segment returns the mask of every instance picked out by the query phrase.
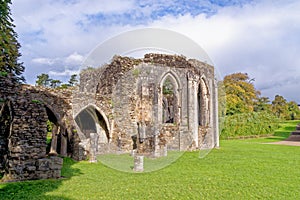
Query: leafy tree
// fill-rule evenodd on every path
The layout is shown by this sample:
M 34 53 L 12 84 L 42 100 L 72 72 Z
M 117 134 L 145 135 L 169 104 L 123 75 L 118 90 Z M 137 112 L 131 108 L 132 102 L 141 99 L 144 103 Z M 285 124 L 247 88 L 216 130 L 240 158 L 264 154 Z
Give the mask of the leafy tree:
M 217 82 L 218 92 L 218 106 L 219 116 L 225 116 L 226 114 L 226 93 L 225 88 L 223 82 L 224 81 L 219 81 Z
M 260 95 L 260 92 L 255 89 L 253 84 L 252 81 L 254 79 L 250 79 L 247 73 L 233 73 L 235 74 L 228 75 L 224 77 L 224 79 L 223 83 L 225 88 L 226 96 L 226 115 L 231 115 L 235 114 L 240 113 L 250 112 L 254 110 L 254 107 L 259 95 Z
M 300 118 L 300 110 L 296 102 L 295 101 L 292 101 L 288 102 L 288 108 L 289 116 L 291 120 L 298 119 Z
M 10 8 L 11 0 L 1 0 L 0 3 L 0 70 L 1 74 L 6 73 L 12 74 L 14 80 L 19 81 L 17 82 L 23 81 L 25 80 L 22 74 L 24 72 L 24 68 L 23 63 L 19 63 L 19 58 L 21 55 L 19 52 L 19 48 L 21 47 L 17 40 L 17 34 L 14 30 L 15 26 L 13 23 L 13 18 L 12 20 Z
M 42 86 L 46 87 L 49 86 L 49 85 L 51 81 L 51 79 L 50 79 L 48 74 L 46 74 L 42 73 L 42 74 L 37 76 L 36 85 L 38 86 Z
M 268 97 L 260 97 L 255 104 L 254 110 L 255 112 L 264 111 L 271 111 L 271 107 L 270 100 Z
M 66 89 L 71 86 L 68 84 L 62 84 L 57 88 L 62 89 Z
M 52 88 L 65 89 L 71 86 L 73 86 L 79 81 L 76 79 L 77 75 L 75 74 L 70 77 L 69 83 L 63 83 L 62 85 L 62 81 L 55 79 L 51 79 L 48 74 L 43 73 L 37 76 L 36 85 L 39 86 L 50 87 Z
M 272 110 L 275 115 L 280 118 L 288 118 L 289 113 L 288 112 L 288 104 L 286 100 L 283 96 L 278 95 L 277 94 L 272 102 Z
M 60 80 L 52 79 L 50 82 L 50 87 L 55 88 L 59 87 L 62 82 Z
M 77 78 L 77 74 L 73 74 L 72 76 L 71 74 L 70 80 L 68 82 L 70 86 L 73 86 L 77 84 L 78 82 Z

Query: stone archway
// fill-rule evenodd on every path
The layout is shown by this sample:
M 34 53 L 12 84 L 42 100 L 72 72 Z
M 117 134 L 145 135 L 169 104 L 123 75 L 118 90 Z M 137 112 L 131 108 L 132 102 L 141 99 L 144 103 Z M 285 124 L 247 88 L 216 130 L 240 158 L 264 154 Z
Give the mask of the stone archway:
M 201 78 L 198 87 L 197 99 L 198 121 L 198 125 L 204 127 L 209 125 L 210 121 L 210 99 L 209 101 L 210 97 L 209 90 L 206 81 L 203 79 L 205 78 Z
M 158 116 L 159 122 L 165 124 L 165 123 L 170 124 L 179 124 L 181 120 L 180 119 L 180 97 L 179 91 L 178 93 L 180 87 L 179 82 L 176 76 L 173 72 L 167 72 L 163 77 L 160 82 L 160 92 L 159 97 L 160 95 L 158 108 L 159 108 Z
M 75 130 L 74 126 L 72 122 L 74 118 L 70 115 L 72 108 L 71 103 L 72 91 L 66 90 L 57 90 L 49 88 L 40 87 L 36 87 L 28 85 L 22 85 L 22 90 L 26 91 L 30 94 L 30 98 L 42 105 L 46 111 L 47 116 L 47 120 L 50 121 L 53 127 L 52 134 L 48 135 L 48 143 L 49 145 L 49 139 L 51 139 L 51 150 L 48 145 L 47 153 L 54 155 L 70 156 L 77 159 L 78 155 L 77 146 L 77 137 L 76 132 L 72 132 Z
M 162 91 L 162 96 L 163 98 L 162 102 L 163 114 L 162 119 L 163 117 L 163 123 L 174 123 L 175 121 L 175 115 L 177 110 L 176 107 L 178 107 L 177 104 L 177 100 L 174 89 L 175 89 L 175 87 L 172 80 L 168 77 L 167 77 L 164 82 L 163 84 Z
M 90 105 L 83 109 L 76 115 L 75 120 L 82 133 L 84 133 L 85 137 L 88 138 L 90 137 L 90 133 L 94 132 L 95 133 L 100 133 L 103 141 L 107 142 L 110 137 L 109 132 L 109 127 L 107 122 L 105 119 L 105 114 L 103 117 L 103 114 L 99 112 L 99 110 L 93 106 L 91 105 Z
M 212 109 L 211 102 L 211 96 L 207 80 L 203 77 L 199 80 L 198 87 L 197 98 L 198 128 L 198 144 L 200 148 L 211 148 L 213 144 L 213 139 L 212 132 L 211 126 L 212 128 L 212 122 L 211 113 L 214 112 L 210 109 Z
M 51 133 L 47 133 L 47 151 L 46 153 L 50 155 L 56 155 L 67 156 L 67 151 L 69 143 L 68 142 L 68 136 L 67 129 L 62 125 L 58 116 L 52 110 L 49 106 L 45 105 L 45 107 L 48 119 L 47 124 L 47 130 L 50 126 L 51 130 Z
M 0 179 L 5 172 L 7 160 L 8 152 L 9 151 L 8 148 L 9 135 L 10 131 L 11 123 L 12 116 L 11 115 L 10 103 L 8 102 L 3 102 L 1 103 L 0 104 Z
M 90 152 L 88 153 L 95 152 L 91 154 L 94 154 L 100 152 L 105 151 L 108 143 L 109 143 L 111 138 L 110 133 L 110 129 L 108 123 L 108 121 L 104 113 L 95 106 L 93 105 L 88 105 L 88 106 L 82 109 L 75 117 L 75 121 L 77 125 L 84 137 L 88 144 L 86 144 L 86 150 Z

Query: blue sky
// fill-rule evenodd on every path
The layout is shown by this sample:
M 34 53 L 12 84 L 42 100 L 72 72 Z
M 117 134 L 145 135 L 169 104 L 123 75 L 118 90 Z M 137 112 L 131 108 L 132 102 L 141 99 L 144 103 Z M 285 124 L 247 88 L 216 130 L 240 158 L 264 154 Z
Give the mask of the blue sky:
M 255 79 L 255 87 L 262 91 L 262 96 L 268 96 L 272 100 L 276 94 L 282 95 L 289 101 L 293 100 L 300 103 L 299 83 L 300 77 L 300 0 L 257 0 L 249 1 L 227 0 L 223 1 L 215 0 L 147 0 L 143 1 L 131 0 L 13 0 L 12 11 L 21 46 L 22 60 L 26 68 L 25 77 L 28 83 L 35 84 L 36 76 L 42 73 L 48 73 L 54 79 L 67 80 L 71 74 L 78 73 L 79 67 L 91 50 L 101 43 L 114 36 L 126 31 L 147 27 L 164 28 L 183 34 L 195 41 L 205 50 L 222 76 L 236 72 L 245 72 Z

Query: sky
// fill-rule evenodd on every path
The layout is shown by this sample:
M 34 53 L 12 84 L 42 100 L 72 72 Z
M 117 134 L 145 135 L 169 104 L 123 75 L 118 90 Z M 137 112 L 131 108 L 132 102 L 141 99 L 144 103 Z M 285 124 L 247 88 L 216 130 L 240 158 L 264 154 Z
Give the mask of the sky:
M 18 40 L 22 46 L 20 50 L 22 55 L 20 61 L 24 62 L 25 70 L 24 75 L 28 84 L 34 84 L 37 76 L 42 73 L 47 73 L 52 78 L 67 81 L 71 74 L 78 73 L 81 65 L 92 50 L 98 45 L 121 33 L 141 28 L 160 28 L 175 31 L 188 37 L 202 47 L 209 56 L 221 77 L 230 74 L 240 72 L 247 73 L 254 82 L 255 87 L 262 92 L 261 96 L 268 96 L 272 102 L 275 95 L 282 95 L 289 101 L 300 103 L 300 0 L 294 0 L 164 0 L 33 0 L 13 0 L 11 7 L 12 15 L 18 36 Z

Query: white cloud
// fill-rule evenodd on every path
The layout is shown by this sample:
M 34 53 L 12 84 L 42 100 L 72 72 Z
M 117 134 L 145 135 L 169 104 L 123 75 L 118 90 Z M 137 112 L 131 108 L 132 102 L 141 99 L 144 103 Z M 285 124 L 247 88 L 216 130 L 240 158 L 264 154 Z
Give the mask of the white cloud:
M 298 36 L 300 35 L 300 1 L 283 1 L 276 4 L 270 1 L 266 1 L 261 3 L 251 4 L 241 7 L 228 7 L 220 9 L 217 14 L 208 18 L 203 15 L 199 15 L 194 17 L 187 15 L 177 17 L 167 16 L 162 19 L 153 23 L 153 26 L 168 28 L 177 31 L 186 35 L 193 39 L 205 49 L 223 75 L 236 72 L 246 72 L 252 77 L 256 79 L 255 85 L 262 90 L 263 95 L 268 95 L 272 98 L 275 93 L 284 93 L 289 100 L 295 98 L 300 103 L 300 96 L 285 92 L 289 91 L 297 85 L 300 87 L 299 79 L 294 79 L 295 75 L 300 78 L 300 60 L 299 56 L 300 48 L 300 40 Z
M 84 56 L 81 55 L 76 52 L 74 52 L 74 53 L 70 55 L 67 57 L 66 56 L 65 62 L 66 64 L 77 65 L 79 66 L 84 60 Z
M 205 49 L 223 76 L 235 72 L 246 72 L 255 79 L 256 86 L 261 89 L 264 95 L 273 96 L 277 93 L 284 93 L 287 99 L 300 101 L 300 94 L 296 96 L 290 91 L 298 84 L 294 77 L 300 77 L 300 59 L 299 55 L 300 49 L 300 2 L 296 0 L 285 1 L 281 0 L 275 2 L 270 0 L 255 1 L 242 6 L 212 7 L 218 12 L 208 17 L 204 14 L 174 14 L 170 12 L 165 13 L 160 17 L 150 18 L 152 14 L 162 6 L 171 5 L 167 0 L 163 3 L 155 1 L 139 2 L 135 1 L 109 0 L 99 2 L 95 0 L 89 1 L 80 0 L 67 3 L 61 0 L 57 1 L 24 0 L 20 1 L 13 1 L 13 15 L 22 47 L 23 60 L 26 66 L 31 66 L 26 71 L 26 77 L 30 80 L 42 71 L 50 70 L 53 75 L 70 74 L 76 67 L 93 48 L 101 42 L 121 32 L 139 27 L 152 27 L 165 28 L 179 32 L 191 38 Z M 134 21 L 125 24 L 119 24 L 114 17 L 99 19 L 106 23 L 90 24 L 88 16 L 100 13 L 104 16 L 126 13 L 135 19 L 145 15 L 145 21 L 137 26 Z M 54 70 L 56 65 L 60 70 Z M 42 69 L 39 65 L 46 66 Z M 284 87 L 277 83 L 283 83 Z
M 71 66 L 75 66 L 79 67 L 84 60 L 85 57 L 83 55 L 79 54 L 76 52 L 73 53 L 65 57 L 47 58 L 41 57 L 32 59 L 32 63 L 43 65 L 53 66 L 54 65 L 62 65 L 60 64 Z
M 47 58 L 34 58 L 32 61 L 33 63 L 45 65 L 53 65 L 55 62 L 55 60 Z
M 61 72 L 57 71 L 49 71 L 49 75 L 58 76 L 70 76 L 74 74 L 78 74 L 80 72 L 77 70 L 68 70 L 68 69 Z

